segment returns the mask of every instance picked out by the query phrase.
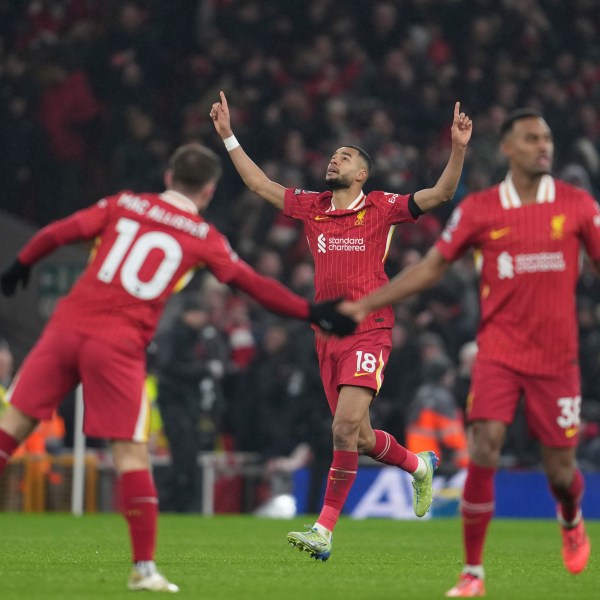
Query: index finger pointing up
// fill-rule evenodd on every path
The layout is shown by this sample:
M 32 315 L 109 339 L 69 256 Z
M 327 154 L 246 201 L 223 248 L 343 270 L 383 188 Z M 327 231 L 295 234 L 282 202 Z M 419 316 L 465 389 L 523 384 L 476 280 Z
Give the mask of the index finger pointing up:
M 458 120 L 460 111 L 460 103 L 458 100 L 455 104 L 454 111 L 454 120 Z

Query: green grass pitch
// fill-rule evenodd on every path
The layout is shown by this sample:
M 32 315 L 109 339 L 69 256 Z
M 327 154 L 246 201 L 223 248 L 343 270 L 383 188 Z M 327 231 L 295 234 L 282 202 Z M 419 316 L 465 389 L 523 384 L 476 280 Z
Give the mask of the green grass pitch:
M 248 516 L 220 516 L 214 517 L 162 515 L 160 520 L 158 562 L 165 574 L 182 588 L 178 598 L 221 600 L 426 600 L 444 597 L 445 591 L 453 585 L 461 565 L 460 523 L 458 519 L 441 519 L 418 522 L 341 519 L 335 533 L 333 555 L 327 563 L 317 562 L 287 544 L 285 534 L 290 530 L 302 529 L 311 517 L 300 517 L 289 521 L 265 519 Z M 156 594 L 127 592 L 125 584 L 129 569 L 129 552 L 124 521 L 117 515 L 90 515 L 78 518 L 62 514 L 33 515 L 0 513 L 0 600 L 78 600 L 144 598 Z M 600 597 L 600 521 L 586 523 L 594 549 L 587 570 L 576 578 L 565 571 L 560 560 L 560 539 L 556 523 L 544 520 L 499 520 L 492 522 L 486 556 L 488 598 L 508 600 L 590 600 Z

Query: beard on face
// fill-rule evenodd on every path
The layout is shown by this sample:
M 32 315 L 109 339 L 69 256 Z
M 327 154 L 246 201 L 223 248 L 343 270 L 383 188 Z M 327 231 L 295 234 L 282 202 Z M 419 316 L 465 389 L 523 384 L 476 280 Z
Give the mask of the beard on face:
M 340 178 L 333 180 L 325 180 L 326 187 L 331 191 L 334 191 L 342 189 L 348 189 L 350 186 L 348 181 L 342 178 Z
M 532 176 L 549 175 L 552 173 L 552 166 L 551 164 L 547 167 L 537 167 L 537 166 L 530 170 L 530 173 Z

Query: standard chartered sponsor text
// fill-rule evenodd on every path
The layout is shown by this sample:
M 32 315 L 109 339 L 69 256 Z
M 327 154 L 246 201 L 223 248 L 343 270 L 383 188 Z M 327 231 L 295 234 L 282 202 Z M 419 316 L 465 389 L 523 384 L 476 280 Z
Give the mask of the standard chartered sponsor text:
M 556 271 L 564 271 L 566 267 L 564 257 L 562 252 L 540 252 L 542 253 L 524 254 L 519 254 L 515 256 L 515 271 L 517 274 Z
M 328 240 L 328 244 L 327 249 L 330 251 L 365 251 L 366 246 L 365 245 L 364 238 L 336 237 L 330 237 Z

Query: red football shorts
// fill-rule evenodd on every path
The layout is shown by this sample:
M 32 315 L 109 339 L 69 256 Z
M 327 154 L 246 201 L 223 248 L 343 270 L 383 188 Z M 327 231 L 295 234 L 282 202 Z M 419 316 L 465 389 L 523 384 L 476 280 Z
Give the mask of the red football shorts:
M 577 365 L 572 365 L 563 372 L 550 375 L 535 375 L 520 373 L 500 363 L 476 359 L 472 373 L 471 390 L 467 404 L 467 420 L 497 420 L 508 424 L 512 423 L 520 399 L 524 396 L 524 407 L 529 433 L 543 444 L 552 447 L 572 447 L 577 445 L 580 425 L 580 373 Z
M 146 442 L 149 422 L 149 408 L 145 393 L 145 356 L 143 352 L 137 356 L 99 340 L 75 332 L 46 329 L 24 362 L 9 390 L 8 397 L 10 402 L 23 413 L 38 420 L 49 419 L 53 412 L 70 392 L 81 382 L 85 408 L 83 429 L 86 435 L 96 437 Z
M 315 341 L 321 376 L 326 396 L 331 412 L 335 414 L 340 386 L 345 385 L 370 388 L 376 395 L 382 385 L 384 367 L 387 362 L 391 349 L 391 330 L 382 328 L 367 331 L 340 338 L 334 336 L 328 337 L 317 333 Z

